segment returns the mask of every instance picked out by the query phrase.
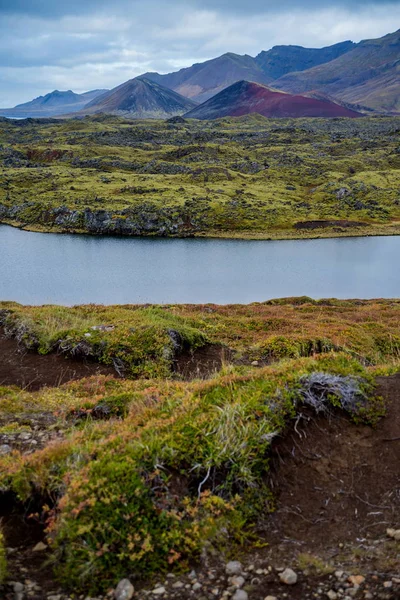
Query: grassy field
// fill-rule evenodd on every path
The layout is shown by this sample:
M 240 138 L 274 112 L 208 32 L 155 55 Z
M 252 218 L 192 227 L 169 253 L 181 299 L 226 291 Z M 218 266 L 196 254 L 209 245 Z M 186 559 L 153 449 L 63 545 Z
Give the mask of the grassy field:
M 126 379 L 100 375 L 32 393 L 15 387 L 0 387 L 0 433 L 9 435 L 50 430 L 57 435 L 51 442 L 25 453 L 19 446 L 0 458 L 0 491 L 16 494 L 20 501 L 42 506 L 40 518 L 45 521 L 57 579 L 75 592 L 103 593 L 128 573 L 140 573 L 141 579 L 179 567 L 180 571 L 200 555 L 205 542 L 220 550 L 251 543 L 252 529 L 259 516 L 274 510 L 275 498 L 268 485 L 270 448 L 273 439 L 291 427 L 301 411 L 343 411 L 357 423 L 375 424 L 386 410 L 381 398 L 374 394 L 375 375 L 398 371 L 400 362 L 400 300 L 346 301 L 296 298 L 242 306 L 80 306 L 69 308 L 54 306 L 32 307 L 4 302 L 0 304 L 0 323 L 7 335 L 18 339 L 21 345 L 44 354 L 55 351 L 88 356 L 124 371 Z M 185 381 L 174 373 L 173 365 L 180 355 L 215 346 L 230 349 L 230 360 L 208 380 Z M 0 538 L 0 573 L 5 570 Z
M 174 124 L 163 121 L 131 121 L 107 116 L 57 122 L 0 120 L 0 219 L 4 222 L 42 231 L 68 231 L 117 234 L 281 238 L 352 235 L 397 234 L 400 230 L 400 118 L 270 120 L 256 116 L 205 122 L 190 121 Z
M 367 366 L 400 359 L 400 300 L 324 300 L 316 301 L 305 297 L 277 300 L 247 305 L 210 305 L 116 306 L 88 305 L 69 308 L 51 305 L 30 307 L 8 302 L 0 302 L 0 322 L 9 334 L 15 337 L 28 348 L 37 350 L 41 354 L 57 351 L 74 356 L 88 356 L 104 364 L 113 365 L 129 377 L 169 377 L 175 360 L 181 353 L 192 353 L 203 346 L 216 345 L 229 349 L 232 360 L 238 364 L 306 356 L 332 351 L 339 351 L 360 359 Z

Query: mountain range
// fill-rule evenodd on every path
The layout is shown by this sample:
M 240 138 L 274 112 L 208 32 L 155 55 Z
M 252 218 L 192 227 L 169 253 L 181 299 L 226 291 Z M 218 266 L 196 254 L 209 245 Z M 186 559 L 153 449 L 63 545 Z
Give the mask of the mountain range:
M 12 118 L 41 117 L 51 117 L 76 112 L 80 110 L 95 98 L 105 93 L 107 90 L 103 89 L 99 89 L 80 94 L 76 94 L 70 90 L 66 91 L 61 91 L 55 90 L 49 93 L 44 96 L 40 96 L 29 102 L 17 105 L 13 108 L 5 109 L 0 109 L 0 116 L 6 116 Z
M 96 90 L 82 94 L 56 91 L 11 109 L 0 109 L 0 116 L 24 117 L 29 116 L 53 116 L 73 114 L 82 115 L 103 112 L 129 116 L 133 118 L 167 118 L 174 115 L 239 114 L 254 112 L 255 105 L 268 116 L 283 116 L 294 112 L 293 116 L 315 113 L 337 115 L 349 113 L 370 112 L 397 114 L 400 110 L 400 30 L 380 38 L 356 43 L 349 41 L 318 49 L 295 46 L 276 46 L 253 57 L 231 53 L 168 74 L 148 73 L 128 81 L 110 91 Z M 235 93 L 243 99 L 242 109 L 233 97 Z M 222 102 L 228 102 L 231 112 L 221 106 Z M 202 107 L 194 108 L 200 103 L 207 103 Z M 229 93 L 220 95 L 228 87 Z M 240 81 L 241 86 L 231 87 Z M 215 97 L 215 102 L 209 103 Z

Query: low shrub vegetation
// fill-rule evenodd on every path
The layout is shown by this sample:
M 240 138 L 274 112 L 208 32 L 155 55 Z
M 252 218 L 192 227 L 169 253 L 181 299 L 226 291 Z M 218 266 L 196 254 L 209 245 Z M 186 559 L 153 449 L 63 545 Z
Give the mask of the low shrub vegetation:
M 54 554 L 56 575 L 67 586 L 93 594 L 106 590 L 126 575 L 143 577 L 173 568 L 177 562 L 182 569 L 192 559 L 198 557 L 206 541 L 218 547 L 240 543 L 260 516 L 274 509 L 274 500 L 268 485 L 270 446 L 276 436 L 282 435 L 305 406 L 317 411 L 347 410 L 350 418 L 373 424 L 385 412 L 381 400 L 374 397 L 373 372 L 343 353 L 282 361 L 262 369 L 228 369 L 208 381 L 196 382 L 121 380 L 101 376 L 34 393 L 16 392 L 17 401 L 13 406 L 6 388 L 0 398 L 0 408 L 11 412 L 14 420 L 29 405 L 55 413 L 65 431 L 65 438 L 31 454 L 14 453 L 0 459 L 0 485 L 3 490 L 13 490 L 23 502 L 40 497 L 53 505 L 48 510 L 48 537 Z M 91 412 L 100 405 L 118 406 L 118 410 L 105 420 L 91 419 Z M 81 411 L 87 416 L 84 421 L 75 418 Z

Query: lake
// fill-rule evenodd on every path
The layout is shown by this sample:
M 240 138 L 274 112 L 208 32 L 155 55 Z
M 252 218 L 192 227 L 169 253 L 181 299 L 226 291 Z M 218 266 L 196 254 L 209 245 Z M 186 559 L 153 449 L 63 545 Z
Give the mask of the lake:
M 33 233 L 0 224 L 0 299 L 16 301 L 27 304 L 55 303 L 68 305 L 84 303 L 118 304 L 123 303 L 247 303 L 281 297 L 306 295 L 316 298 L 328 297 L 349 298 L 400 297 L 400 237 L 382 237 L 281 241 L 247 241 L 237 240 L 126 238 Z

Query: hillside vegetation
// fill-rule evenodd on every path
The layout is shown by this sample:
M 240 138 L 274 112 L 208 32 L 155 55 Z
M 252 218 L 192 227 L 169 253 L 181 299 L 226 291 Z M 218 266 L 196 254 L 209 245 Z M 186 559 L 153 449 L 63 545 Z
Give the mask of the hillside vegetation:
M 0 456 L 0 491 L 15 494 L 19 501 L 41 508 L 32 517 L 45 522 L 57 579 L 73 592 L 104 593 L 129 574 L 142 581 L 160 572 L 185 568 L 208 547 L 227 553 L 242 544 L 256 544 L 253 527 L 275 509 L 275 495 L 269 484 L 270 454 L 272 441 L 308 414 L 345 414 L 356 423 L 375 424 L 385 412 L 384 402 L 374 392 L 375 375 L 398 370 L 400 352 L 399 301 L 316 301 L 302 297 L 245 306 L 137 306 L 25 307 L 12 303 L 1 304 L 1 322 L 5 333 L 27 347 L 44 354 L 56 350 L 114 363 L 118 371 L 125 368 L 126 379 L 101 375 L 34 392 L 11 387 L 0 387 L 0 439 L 13 446 Z M 208 380 L 185 381 L 173 372 L 173 364 L 181 355 L 207 345 L 231 348 L 230 362 Z
M 155 235 L 281 238 L 399 233 L 400 220 L 400 118 L 270 120 L 254 114 L 250 117 L 220 119 L 214 122 L 182 121 L 134 121 L 102 116 L 66 121 L 0 121 L 0 221 L 32 229 L 51 231 Z

